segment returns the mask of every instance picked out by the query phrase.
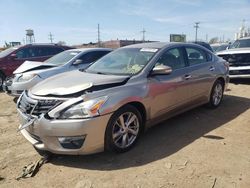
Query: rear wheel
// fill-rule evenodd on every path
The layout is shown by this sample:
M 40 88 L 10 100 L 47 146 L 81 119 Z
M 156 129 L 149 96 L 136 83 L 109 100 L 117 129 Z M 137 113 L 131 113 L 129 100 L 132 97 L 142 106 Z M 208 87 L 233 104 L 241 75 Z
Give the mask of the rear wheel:
M 136 108 L 130 105 L 127 105 L 120 109 L 112 115 L 107 126 L 105 134 L 105 149 L 112 151 L 119 152 L 119 153 L 128 151 L 129 150 L 135 145 L 141 133 L 142 127 L 142 123 L 143 123 L 141 114 L 140 113 Z
M 223 98 L 224 86 L 223 82 L 220 80 L 216 80 L 216 81 L 213 86 L 212 89 L 210 96 L 210 100 L 208 104 L 209 106 L 209 107 L 213 108 L 217 108 L 220 104 Z

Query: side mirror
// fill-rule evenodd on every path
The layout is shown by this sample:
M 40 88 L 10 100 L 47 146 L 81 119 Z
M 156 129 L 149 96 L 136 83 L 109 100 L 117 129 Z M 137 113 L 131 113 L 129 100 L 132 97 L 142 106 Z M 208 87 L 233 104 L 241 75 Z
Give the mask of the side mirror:
M 151 75 L 168 75 L 172 73 L 172 68 L 168 66 L 164 65 L 158 65 L 154 67 L 151 73 Z
M 77 60 L 73 62 L 73 65 L 77 65 L 82 63 L 82 60 L 81 59 L 77 59 Z

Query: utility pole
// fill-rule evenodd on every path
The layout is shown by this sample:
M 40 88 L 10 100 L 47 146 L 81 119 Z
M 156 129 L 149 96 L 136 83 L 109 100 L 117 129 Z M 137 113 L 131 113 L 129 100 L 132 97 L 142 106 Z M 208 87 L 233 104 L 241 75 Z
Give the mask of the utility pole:
M 208 42 L 208 34 L 206 34 L 206 42 Z
M 194 29 L 195 27 L 195 42 L 197 42 L 197 34 L 200 22 L 195 22 Z
M 100 25 L 98 23 L 98 47 L 101 47 L 101 43 L 100 34 Z
M 143 43 L 145 40 L 145 36 L 146 30 L 143 28 L 144 29 L 140 32 L 143 34 L 142 39 Z
M 53 42 L 53 38 L 54 40 L 52 33 L 51 35 L 51 31 L 48 36 L 49 36 L 49 39 L 52 44 Z

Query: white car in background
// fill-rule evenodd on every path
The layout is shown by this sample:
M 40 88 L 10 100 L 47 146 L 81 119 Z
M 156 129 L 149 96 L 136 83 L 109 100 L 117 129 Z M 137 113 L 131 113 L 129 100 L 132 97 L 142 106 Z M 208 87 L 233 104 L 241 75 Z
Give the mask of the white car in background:
M 83 69 L 93 62 L 112 51 L 111 49 L 105 48 L 83 48 L 81 49 L 74 49 L 65 51 L 58 54 L 43 62 L 26 61 L 14 71 L 14 77 L 8 79 L 3 83 L 3 88 L 7 94 L 17 97 L 19 97 L 24 90 L 28 90 L 39 82 L 47 78 L 55 75 L 61 73 L 65 72 L 79 69 Z
M 218 56 L 223 58 L 224 59 L 229 62 L 229 73 L 230 79 L 239 78 L 250 78 L 250 37 L 246 37 L 248 38 L 242 38 L 237 40 L 232 44 L 228 50 L 222 51 L 217 53 Z

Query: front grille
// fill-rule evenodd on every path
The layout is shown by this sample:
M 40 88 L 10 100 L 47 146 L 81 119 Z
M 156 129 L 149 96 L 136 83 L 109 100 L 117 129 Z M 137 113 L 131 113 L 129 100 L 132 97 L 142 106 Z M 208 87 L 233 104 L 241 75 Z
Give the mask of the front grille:
M 250 70 L 230 70 L 229 73 L 231 75 L 241 75 L 250 74 Z
M 33 99 L 29 97 L 26 91 L 25 91 L 21 97 L 18 104 L 18 108 L 24 113 L 36 116 L 47 113 L 48 111 L 54 107 L 62 102 L 63 101 L 57 100 L 41 100 Z
M 250 53 L 244 53 L 240 54 L 232 54 L 218 55 L 221 57 L 227 61 L 228 61 L 230 66 L 246 66 L 250 65 Z

